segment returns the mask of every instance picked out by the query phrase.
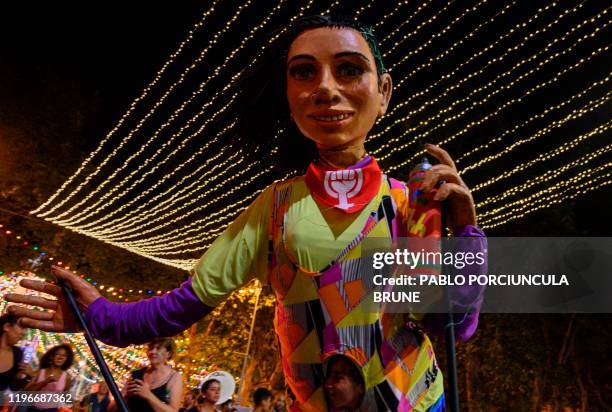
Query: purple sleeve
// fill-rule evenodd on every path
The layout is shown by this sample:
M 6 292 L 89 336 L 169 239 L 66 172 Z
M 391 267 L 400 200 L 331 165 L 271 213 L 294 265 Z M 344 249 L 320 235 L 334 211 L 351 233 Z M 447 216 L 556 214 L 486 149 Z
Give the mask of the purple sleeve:
M 455 332 L 458 339 L 466 342 L 475 332 L 478 324 L 479 312 L 482 305 L 485 286 L 467 285 L 451 287 L 450 292 L 454 313 L 453 317 L 455 325 Z M 486 252 L 487 246 L 486 238 L 484 232 L 478 227 L 470 225 L 455 227 L 453 231 L 455 237 L 460 238 L 475 238 L 466 243 L 464 252 L 470 252 L 474 253 L 484 251 Z M 444 313 L 430 313 L 425 316 L 423 323 L 424 327 L 431 333 L 444 336 L 444 329 L 448 322 L 448 314 Z M 467 278 L 469 269 L 469 274 L 474 275 L 486 274 L 487 266 L 486 262 L 482 265 L 477 265 L 478 273 L 474 273 L 473 267 L 466 267 L 461 270 L 456 270 L 455 274 L 459 274 L 463 275 Z
M 110 345 L 124 347 L 130 344 L 140 344 L 145 343 L 156 337 L 173 336 L 184 330 L 213 310 L 201 302 L 192 287 L 192 278 L 190 278 L 179 287 L 164 295 L 126 304 L 111 302 L 101 296 L 91 304 L 85 314 L 85 320 L 94 337 Z

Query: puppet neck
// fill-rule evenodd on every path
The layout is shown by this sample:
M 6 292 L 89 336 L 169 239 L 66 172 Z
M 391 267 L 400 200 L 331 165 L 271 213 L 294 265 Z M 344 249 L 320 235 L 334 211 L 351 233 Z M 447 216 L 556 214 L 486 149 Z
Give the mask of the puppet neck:
M 345 169 L 357 163 L 367 155 L 363 142 L 351 145 L 350 144 L 339 146 L 332 148 L 318 148 L 318 159 L 321 166 L 336 169 Z

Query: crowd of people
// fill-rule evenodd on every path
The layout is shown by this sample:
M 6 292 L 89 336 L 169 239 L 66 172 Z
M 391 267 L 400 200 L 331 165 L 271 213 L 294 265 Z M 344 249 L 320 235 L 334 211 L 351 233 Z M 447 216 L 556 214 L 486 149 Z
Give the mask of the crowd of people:
M 38 370 L 33 370 L 28 363 L 24 361 L 24 351 L 16 345 L 24 336 L 26 330 L 20 325 L 18 316 L 5 314 L 0 317 L 0 394 L 2 409 L 8 410 L 7 400 L 4 395 L 9 391 L 18 391 L 39 392 L 48 394 L 68 392 L 72 385 L 70 376 L 67 372 L 74 360 L 74 353 L 70 345 L 66 344 L 57 345 L 47 350 L 40 359 Z M 25 411 L 30 412 L 42 411 L 51 412 L 59 411 L 55 404 L 36 401 L 26 408 L 14 405 L 13 409 L 19 412 Z
M 237 412 L 251 410 L 255 412 L 278 412 L 286 409 L 285 394 L 281 392 L 274 393 L 265 387 L 257 388 L 252 395 L 252 408 L 239 406 L 232 397 L 220 403 L 222 382 L 214 378 L 205 380 L 200 387 L 185 391 L 183 377 L 168 363 L 177 350 L 174 341 L 170 338 L 157 338 L 147 344 L 148 365 L 133 371 L 129 380 L 124 382 L 122 393 L 131 411 L 177 412 Z M 24 361 L 24 350 L 17 344 L 25 338 L 26 329 L 21 326 L 17 315 L 5 314 L 0 317 L 0 396 L 11 391 L 22 391 L 46 393 L 71 393 L 73 388 L 73 380 L 68 372 L 74 361 L 74 352 L 71 346 L 65 343 L 50 348 L 41 356 L 37 369 L 33 369 L 30 364 Z M 0 403 L 0 412 L 57 412 L 67 410 L 78 412 L 110 412 L 117 409 L 106 382 L 101 381 L 92 386 L 92 391 L 70 405 L 62 407 L 52 402 L 36 402 L 29 406 L 5 405 L 8 398 Z

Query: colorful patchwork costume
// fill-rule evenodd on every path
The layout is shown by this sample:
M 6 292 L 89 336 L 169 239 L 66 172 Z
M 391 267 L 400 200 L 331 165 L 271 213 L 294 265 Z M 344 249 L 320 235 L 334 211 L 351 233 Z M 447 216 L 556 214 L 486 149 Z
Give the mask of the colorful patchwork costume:
M 164 296 L 125 305 L 112 304 L 101 297 L 90 306 L 86 318 L 95 335 L 105 342 L 119 346 L 145 341 L 154 336 L 170 336 L 185 329 L 219 303 L 231 292 L 255 277 L 272 286 L 278 301 L 274 326 L 279 339 L 285 378 L 297 400 L 295 410 L 328 411 L 323 387 L 325 360 L 336 354 L 345 355 L 357 365 L 364 378 L 366 389 L 361 411 L 444 411 L 443 382 L 430 340 L 409 314 L 367 310 L 364 306 L 374 287 L 362 259 L 364 244 L 370 239 L 387 239 L 389 246 L 398 237 L 440 237 L 440 215 L 431 206 L 431 199 L 422 199 L 415 195 L 415 189 L 378 172 L 378 187 L 367 202 L 349 213 L 321 204 L 303 175 L 271 186 L 217 239 L 200 260 L 192 277 L 179 288 Z M 477 310 L 466 315 L 458 314 L 457 334 L 464 340 L 473 334 L 477 323 Z M 485 237 L 477 227 L 454 228 L 456 236 Z M 464 292 L 464 301 L 469 300 L 476 309 L 480 306 L 480 290 Z M 420 322 L 425 329 L 433 330 L 440 320 L 433 316 Z M 352 169 L 361 176 L 361 167 L 376 161 L 368 157 Z M 351 198 L 339 196 L 338 202 L 349 208 Z
M 393 239 L 403 222 L 402 208 L 407 202 L 405 186 L 394 180 L 388 181 L 384 179 L 379 192 L 371 204 L 365 225 L 348 245 L 323 271 L 313 274 L 300 269 L 300 265 L 287 252 L 283 240 L 287 210 L 307 189 L 302 177 L 277 185 L 275 207 L 271 227 L 274 250 L 270 280 L 278 300 L 275 327 L 280 343 L 285 377 L 303 410 L 325 411 L 323 361 L 336 354 L 342 354 L 350 358 L 361 369 L 366 385 L 364 410 L 397 411 L 408 411 L 420 404 L 421 410 L 443 401 L 443 384 L 429 339 L 402 314 L 373 313 L 364 307 L 369 302 L 366 297 L 374 287 L 361 264 L 361 246 L 368 237 Z M 421 220 L 422 234 L 431 235 L 425 229 L 435 223 Z

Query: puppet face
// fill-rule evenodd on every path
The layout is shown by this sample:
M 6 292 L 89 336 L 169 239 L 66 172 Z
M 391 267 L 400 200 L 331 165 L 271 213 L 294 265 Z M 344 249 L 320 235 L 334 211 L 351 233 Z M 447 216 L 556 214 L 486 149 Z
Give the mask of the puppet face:
M 292 117 L 303 135 L 315 142 L 319 149 L 335 149 L 364 142 L 367 135 L 378 117 L 385 113 L 391 94 L 391 77 L 387 74 L 383 74 L 379 83 L 374 57 L 366 41 L 358 31 L 348 28 L 332 28 L 325 27 L 304 31 L 292 43 L 288 53 L 287 64 L 287 97 Z

